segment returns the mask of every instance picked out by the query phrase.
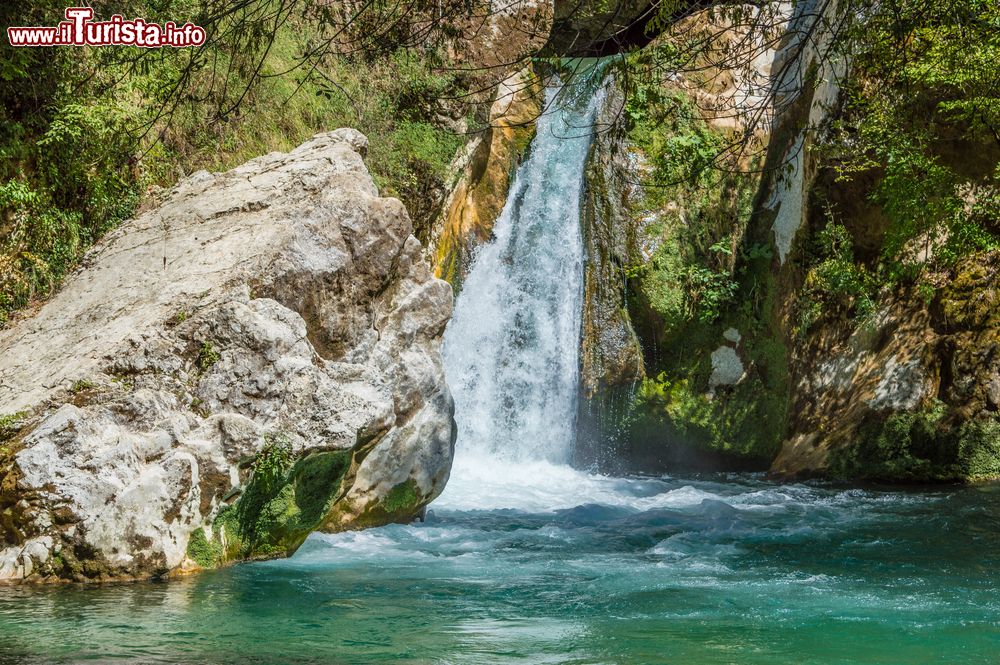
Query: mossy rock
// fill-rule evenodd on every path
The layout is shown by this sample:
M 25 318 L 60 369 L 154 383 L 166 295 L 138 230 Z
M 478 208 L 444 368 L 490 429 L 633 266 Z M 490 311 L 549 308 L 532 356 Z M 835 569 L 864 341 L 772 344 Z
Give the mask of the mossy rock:
M 202 567 L 208 568 L 232 561 L 290 555 L 300 546 L 307 536 L 319 526 L 343 491 L 343 482 L 352 462 L 352 451 L 329 451 L 310 454 L 298 460 L 289 468 L 266 473 L 256 470 L 236 502 L 222 509 L 214 521 L 210 540 L 202 528 L 193 533 L 188 546 L 188 556 Z
M 412 521 L 420 514 L 427 502 L 428 497 L 424 495 L 416 481 L 412 478 L 396 485 L 377 501 L 367 506 L 356 515 L 350 522 L 352 529 L 367 528 L 392 523 L 408 523 Z M 328 520 L 327 525 L 336 531 L 338 522 L 335 515 L 332 519 Z
M 199 528 L 190 536 L 186 553 L 189 558 L 203 568 L 212 568 L 219 564 L 223 559 L 224 551 L 222 545 L 217 539 L 209 540 L 206 536 L 205 532 L 203 528 Z
M 938 403 L 915 411 L 873 416 L 861 425 L 854 440 L 830 452 L 830 476 L 851 480 L 861 479 L 890 482 L 975 482 L 1000 478 L 1000 419 L 991 414 L 962 422 L 953 422 L 945 405 Z
M 1000 328 L 1000 291 L 997 287 L 997 267 L 1000 263 L 1000 254 L 994 253 L 974 256 L 956 268 L 954 277 L 942 292 L 936 309 L 945 326 L 950 329 L 975 330 L 989 328 Z
M 787 429 L 790 399 L 789 351 L 777 324 L 778 285 L 771 270 L 770 256 L 762 255 L 744 261 L 736 299 L 713 323 L 694 319 L 668 324 L 649 303 L 634 297 L 629 303 L 637 329 L 643 340 L 657 339 L 655 355 L 647 356 L 647 366 L 656 369 L 640 386 L 627 420 L 629 436 L 648 445 L 672 446 L 685 454 L 667 455 L 667 459 L 711 460 L 717 468 L 766 470 L 777 455 Z M 734 386 L 721 386 L 710 392 L 711 353 L 725 342 L 722 332 L 733 327 L 742 335 L 736 350 L 746 370 L 746 376 Z

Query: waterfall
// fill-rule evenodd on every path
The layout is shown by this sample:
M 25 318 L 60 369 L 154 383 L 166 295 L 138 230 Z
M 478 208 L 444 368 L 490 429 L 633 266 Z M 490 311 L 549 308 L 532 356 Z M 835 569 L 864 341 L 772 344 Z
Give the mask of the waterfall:
M 549 87 L 527 160 L 518 169 L 505 206 L 494 226 L 494 237 L 478 251 L 456 302 L 454 314 L 445 334 L 444 355 L 447 378 L 455 399 L 458 430 L 457 465 L 472 458 L 485 463 L 521 463 L 531 461 L 565 464 L 569 461 L 575 437 L 576 402 L 579 386 L 579 357 L 584 256 L 580 220 L 585 164 L 603 94 L 590 83 L 599 79 L 596 66 L 583 84 Z

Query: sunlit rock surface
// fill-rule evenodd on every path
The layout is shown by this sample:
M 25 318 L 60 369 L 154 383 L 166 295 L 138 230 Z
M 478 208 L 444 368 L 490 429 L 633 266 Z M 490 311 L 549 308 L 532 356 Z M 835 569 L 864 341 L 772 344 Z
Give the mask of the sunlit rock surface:
M 535 122 L 542 110 L 542 81 L 529 67 L 514 74 L 500 84 L 489 112 L 489 123 L 485 131 L 470 142 L 460 160 L 460 176 L 444 208 L 444 212 L 431 239 L 435 275 L 452 283 L 457 289 L 468 272 L 475 249 L 491 237 L 494 224 L 503 209 L 516 168 L 524 156 L 535 133 Z
M 0 413 L 10 416 L 0 428 L 0 579 L 9 580 L 138 578 L 252 558 L 289 555 L 314 528 L 335 531 L 409 519 L 442 490 L 450 468 L 454 439 L 452 400 L 444 380 L 438 347 L 453 304 L 450 287 L 429 274 L 402 203 L 379 195 L 362 160 L 368 140 L 352 129 L 318 135 L 289 154 L 269 154 L 223 174 L 196 173 L 178 184 L 156 208 L 127 223 L 96 246 L 62 290 L 39 310 L 0 332 Z

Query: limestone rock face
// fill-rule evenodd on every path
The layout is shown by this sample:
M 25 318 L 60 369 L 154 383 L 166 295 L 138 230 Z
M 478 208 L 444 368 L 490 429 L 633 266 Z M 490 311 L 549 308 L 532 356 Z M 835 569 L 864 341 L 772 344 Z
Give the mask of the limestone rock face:
M 655 182 L 659 159 L 680 164 L 685 158 L 662 147 L 688 141 L 689 127 L 659 122 L 648 128 L 630 123 L 631 112 L 644 104 L 636 97 L 623 109 L 623 90 L 628 79 L 616 72 L 621 82 L 611 85 L 589 161 L 583 223 L 587 260 L 585 271 L 580 428 L 578 446 L 590 449 L 580 464 L 596 462 L 610 471 L 689 468 L 707 468 L 707 462 L 739 466 L 769 462 L 782 432 L 746 436 L 749 429 L 778 420 L 770 403 L 754 403 L 780 369 L 762 366 L 763 353 L 740 342 L 744 333 L 752 338 L 758 326 L 745 321 L 741 310 L 720 313 L 709 327 L 701 320 L 695 291 L 685 277 L 710 266 L 715 275 L 734 275 L 746 222 L 739 208 L 759 182 L 750 154 L 722 156 L 746 174 L 713 182 L 675 186 L 670 196 L 663 197 L 663 183 Z M 683 35 L 704 40 L 710 47 L 697 64 L 697 73 L 660 81 L 661 96 L 689 103 L 705 123 L 700 129 L 727 143 L 736 131 L 753 145 L 766 143 L 773 111 L 768 94 L 778 34 L 752 35 L 720 13 L 699 10 L 683 20 Z M 756 57 L 745 67 L 722 70 L 718 55 L 735 43 L 751 44 Z M 788 14 L 772 7 L 760 23 L 780 26 Z M 726 258 L 708 247 L 733 244 Z
M 946 284 L 929 303 L 913 288 L 883 294 L 877 314 L 862 327 L 838 318 L 824 322 L 794 349 L 793 363 L 796 379 L 789 435 L 771 470 L 781 476 L 833 475 L 891 480 L 977 480 L 1000 477 L 1000 427 L 997 422 L 1000 347 L 999 256 L 994 251 L 964 259 L 947 275 L 938 276 Z
M 913 302 L 888 302 L 867 326 L 855 329 L 847 324 L 827 324 L 812 333 L 809 338 L 792 347 L 795 374 L 788 436 L 772 466 L 772 473 L 785 477 L 828 475 L 832 454 L 857 442 L 860 426 L 880 413 L 890 413 L 916 408 L 932 398 L 939 386 L 939 367 L 934 357 L 935 335 L 925 308 Z
M 244 559 L 290 555 L 313 529 L 335 531 L 410 519 L 441 491 L 448 477 L 454 444 L 453 406 L 438 351 L 453 299 L 449 286 L 430 275 L 401 202 L 379 196 L 362 160 L 368 140 L 353 129 L 317 135 L 289 154 L 269 154 L 223 174 L 197 173 L 179 183 L 159 206 L 124 225 L 93 249 L 63 289 L 37 312 L 0 331 L 0 416 L 0 503 L 0 580 L 142 578 Z
M 473 89 L 486 90 L 510 75 L 544 46 L 552 28 L 554 9 L 553 0 L 479 0 L 465 4 L 468 9 L 465 15 L 452 17 L 457 37 L 451 49 L 451 54 L 458 63 L 468 68 L 465 74 L 480 82 Z

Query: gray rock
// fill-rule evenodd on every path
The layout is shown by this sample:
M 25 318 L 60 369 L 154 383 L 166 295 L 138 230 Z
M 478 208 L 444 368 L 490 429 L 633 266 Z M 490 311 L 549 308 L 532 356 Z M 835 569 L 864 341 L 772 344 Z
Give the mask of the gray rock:
M 615 130 L 596 133 L 587 161 L 581 225 L 586 256 L 581 351 L 581 380 L 583 396 L 588 400 L 609 387 L 630 384 L 645 377 L 643 352 L 628 312 L 626 266 L 635 264 L 637 224 L 628 211 L 631 201 L 638 196 L 633 185 L 637 177 L 624 134 Z M 612 127 L 623 112 L 624 96 L 617 82 L 610 76 L 604 83 L 606 98 L 598 113 L 597 127 Z
M 735 349 L 729 346 L 722 345 L 711 354 L 712 373 L 709 379 L 709 386 L 713 389 L 719 386 L 735 385 L 741 381 L 745 374 L 745 368 Z
M 450 469 L 454 443 L 453 407 L 438 351 L 452 303 L 451 287 L 430 275 L 401 202 L 380 197 L 362 159 L 368 140 L 353 129 L 318 135 L 289 154 L 268 154 L 224 174 L 197 173 L 176 185 L 160 206 L 123 225 L 92 250 L 64 288 L 37 312 L 0 331 L 0 414 L 27 411 L 28 424 L 0 446 L 0 514 L 6 537 L 0 553 L 0 580 L 145 578 L 240 559 L 287 555 L 313 530 L 352 529 L 411 518 L 443 489 Z

